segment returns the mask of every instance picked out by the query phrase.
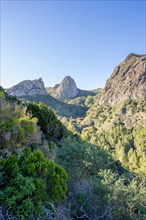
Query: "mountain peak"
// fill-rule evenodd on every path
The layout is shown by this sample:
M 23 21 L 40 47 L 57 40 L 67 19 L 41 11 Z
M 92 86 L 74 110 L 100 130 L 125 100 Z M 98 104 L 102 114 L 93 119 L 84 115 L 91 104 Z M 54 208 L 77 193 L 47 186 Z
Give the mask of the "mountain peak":
M 78 90 L 75 82 L 70 76 L 66 76 L 61 82 L 58 87 L 57 87 L 55 96 L 56 98 L 67 99 L 76 97 L 78 93 Z
M 69 76 L 64 76 L 66 77 L 62 80 L 74 80 Z
M 76 84 L 74 80 L 74 79 L 69 76 L 65 76 L 65 77 L 61 82 L 61 84 L 65 83 L 72 84 L 76 85 Z

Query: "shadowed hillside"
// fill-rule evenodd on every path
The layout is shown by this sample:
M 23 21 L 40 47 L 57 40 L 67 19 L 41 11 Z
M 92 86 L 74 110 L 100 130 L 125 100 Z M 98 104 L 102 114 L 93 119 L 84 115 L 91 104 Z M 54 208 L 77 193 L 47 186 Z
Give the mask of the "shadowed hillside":
M 88 108 L 72 104 L 67 104 L 60 101 L 49 95 L 44 95 L 46 96 L 40 95 L 36 95 L 38 96 L 22 96 L 21 98 L 26 100 L 33 101 L 39 103 L 39 102 L 43 102 L 48 106 L 52 108 L 56 113 L 62 116 L 70 117 L 72 116 L 74 118 L 80 117 L 84 117 Z

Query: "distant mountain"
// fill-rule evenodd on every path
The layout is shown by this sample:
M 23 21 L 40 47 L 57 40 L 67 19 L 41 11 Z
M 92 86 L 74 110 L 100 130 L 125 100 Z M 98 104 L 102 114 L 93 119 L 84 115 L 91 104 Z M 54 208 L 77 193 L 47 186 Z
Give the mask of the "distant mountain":
M 47 87 L 46 89 L 43 81 L 42 78 L 37 79 L 33 80 L 25 80 L 15 85 L 8 89 L 6 89 L 6 92 L 10 95 L 19 97 L 26 96 L 44 95 L 48 95 L 49 94 L 55 98 L 58 99 L 62 100 L 66 100 L 76 98 L 81 96 L 85 96 L 87 97 L 89 95 L 93 96 L 97 93 L 96 90 L 91 91 L 78 89 L 75 82 L 70 76 L 66 76 L 61 82 L 60 84 L 57 84 L 53 87 Z
M 49 93 L 49 94 L 58 99 L 69 99 L 76 98 L 82 96 L 95 95 L 96 92 L 95 91 L 91 91 L 78 89 L 75 82 L 70 76 L 66 76 L 61 82 L 60 84 L 56 84 L 52 89 L 51 87 L 47 88 L 47 89 Z
M 57 84 L 54 88 L 56 91 L 55 95 L 54 95 L 56 98 L 67 99 L 73 98 L 77 96 L 78 92 L 78 90 L 75 82 L 70 76 L 66 76 L 58 86 Z
M 37 80 L 27 80 L 23 81 L 7 90 L 6 91 L 9 95 L 18 96 L 16 97 L 24 96 L 28 96 L 43 95 L 47 95 L 48 93 L 45 88 L 44 83 L 42 79 L 42 78 L 37 79 L 39 80 L 35 79 Z
M 27 80 L 23 81 L 7 90 L 6 91 L 9 95 L 16 96 L 21 100 L 26 100 L 38 102 L 43 102 L 53 109 L 56 112 L 61 116 L 71 117 L 72 116 L 73 118 L 80 117 L 84 117 L 88 109 L 89 108 L 85 105 L 76 104 L 76 99 L 74 104 L 73 98 L 76 97 L 85 96 L 84 99 L 84 103 L 85 101 L 87 96 L 89 95 L 93 95 L 97 94 L 94 92 L 90 92 L 85 90 L 81 90 L 76 87 L 76 84 L 73 79 L 69 76 L 68 76 L 64 78 L 61 83 L 56 85 L 52 88 L 45 88 L 43 80 L 41 78 L 37 80 Z M 64 101 L 68 102 L 70 98 L 73 101 L 70 103 L 64 103 Z
M 102 104 L 106 103 L 115 105 L 119 103 L 120 101 L 130 99 L 134 101 L 140 100 L 144 100 L 145 99 L 146 85 L 145 86 L 146 80 L 146 55 L 137 55 L 132 53 L 127 56 L 125 60 L 118 65 L 114 70 L 111 76 L 107 81 L 105 86 L 101 93 L 99 100 L 99 103 Z

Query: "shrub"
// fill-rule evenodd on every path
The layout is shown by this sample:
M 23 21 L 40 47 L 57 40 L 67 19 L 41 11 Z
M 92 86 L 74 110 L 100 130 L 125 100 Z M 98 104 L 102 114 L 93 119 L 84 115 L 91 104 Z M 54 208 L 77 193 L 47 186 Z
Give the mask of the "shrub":
M 45 158 L 42 152 L 37 150 L 33 151 L 29 148 L 24 150 L 19 160 L 17 156 L 13 153 L 8 159 L 1 159 L 0 170 L 2 176 L 0 186 L 1 189 L 0 194 L 0 204 L 2 204 L 2 208 L 8 207 L 9 212 L 22 219 L 29 219 L 30 214 L 35 216 L 44 214 L 43 213 L 42 205 L 46 202 L 50 200 L 56 202 L 66 197 L 67 185 L 66 183 L 67 175 L 66 171 L 60 166 L 56 164 L 56 163 Z
M 38 124 L 40 127 L 42 131 L 43 131 L 47 138 L 61 138 L 63 134 L 63 126 L 61 122 L 57 119 L 53 111 L 49 108 L 43 103 L 35 104 L 37 103 L 30 103 L 27 108 L 27 112 L 31 112 L 33 116 L 38 118 Z

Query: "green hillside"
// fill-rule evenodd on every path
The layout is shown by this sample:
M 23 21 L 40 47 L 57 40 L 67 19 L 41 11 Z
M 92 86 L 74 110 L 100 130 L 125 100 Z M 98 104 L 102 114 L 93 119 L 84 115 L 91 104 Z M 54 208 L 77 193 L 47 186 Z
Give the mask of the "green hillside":
M 79 98 L 65 101 L 69 103 L 73 101 L 73 104 L 64 103 L 49 96 L 42 96 L 32 97 L 32 103 L 30 97 L 27 97 L 29 102 L 21 102 L 11 96 L 7 95 L 1 87 L 0 94 L 0 104 L 1 108 L 0 115 L 0 219 L 31 220 L 78 220 L 76 219 L 91 220 L 104 219 L 111 220 L 115 219 L 120 220 L 146 220 L 146 153 L 145 130 L 145 105 L 144 101 L 135 102 L 131 100 L 124 101 L 115 106 L 105 104 L 100 106 L 97 101 L 99 95 Z M 73 109 L 78 109 L 79 115 L 75 111 L 75 117 L 70 119 L 68 117 L 60 116 L 61 121 L 68 127 L 66 129 L 58 119 L 52 109 L 54 108 L 64 115 L 70 110 L 67 116 L 71 116 Z M 86 110 L 81 114 L 81 109 Z M 82 119 L 78 117 L 82 115 Z M 43 100 L 47 105 L 42 102 Z

